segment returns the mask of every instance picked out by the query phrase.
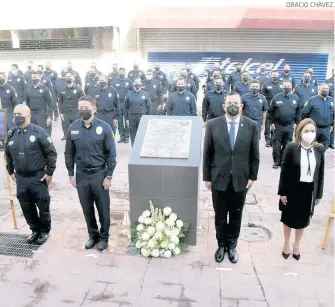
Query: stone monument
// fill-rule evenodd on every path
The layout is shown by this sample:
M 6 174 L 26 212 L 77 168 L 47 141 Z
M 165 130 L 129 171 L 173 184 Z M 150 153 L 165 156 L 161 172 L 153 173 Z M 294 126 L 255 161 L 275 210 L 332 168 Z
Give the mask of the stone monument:
M 196 245 L 196 235 L 198 223 L 198 216 L 199 182 L 201 158 L 202 129 L 203 123 L 201 117 L 193 116 L 157 116 L 149 115 L 142 117 L 137 133 L 128 166 L 129 176 L 130 211 L 131 227 L 136 228 L 138 218 L 144 210 L 149 209 L 149 200 L 153 201 L 154 205 L 160 208 L 169 207 L 175 212 L 182 221 L 189 225 L 184 243 L 191 245 Z

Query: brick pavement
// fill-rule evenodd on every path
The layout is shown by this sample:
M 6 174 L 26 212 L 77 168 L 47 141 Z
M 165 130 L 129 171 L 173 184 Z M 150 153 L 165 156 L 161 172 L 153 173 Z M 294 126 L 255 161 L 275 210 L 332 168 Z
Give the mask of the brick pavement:
M 261 164 L 258 182 L 250 192 L 244 214 L 243 225 L 250 223 L 263 226 L 271 231 L 271 239 L 264 242 L 252 242 L 240 240 L 238 248 L 240 255 L 240 262 L 236 265 L 231 264 L 227 258 L 220 264 L 215 263 L 213 255 L 216 249 L 213 213 L 210 194 L 201 184 L 200 203 L 200 216 L 197 247 L 188 247 L 187 252 L 173 259 L 145 259 L 139 256 L 132 256 L 127 254 L 128 239 L 124 232 L 127 228 L 121 224 L 123 212 L 129 210 L 127 163 L 131 146 L 126 144 L 117 145 L 118 155 L 118 162 L 111 192 L 113 210 L 110 245 L 107 251 L 100 253 L 95 250 L 84 251 L 84 243 L 87 237 L 85 224 L 76 192 L 69 184 L 63 156 L 64 142 L 60 141 L 60 126 L 58 121 L 55 125 L 53 139 L 59 153 L 58 166 L 50 189 L 52 198 L 52 232 L 49 240 L 32 259 L 0 256 L 0 306 L 11 307 L 61 307 L 65 306 L 152 307 L 289 307 L 332 307 L 334 299 L 333 259 L 334 245 L 332 236 L 328 249 L 322 250 L 321 245 L 333 190 L 333 151 L 327 151 L 327 162 L 324 199 L 317 209 L 310 227 L 306 230 L 301 247 L 302 259 L 298 262 L 291 257 L 286 261 L 280 256 L 283 241 L 282 226 L 279 222 L 277 187 L 279 171 L 271 168 L 271 151 L 261 141 Z M 16 232 L 12 228 L 12 221 L 7 203 L 0 200 L 0 232 Z M 17 208 L 19 233 L 30 233 L 18 208 Z M 0 170 L 0 191 L 3 195 L 6 190 L 4 172 Z

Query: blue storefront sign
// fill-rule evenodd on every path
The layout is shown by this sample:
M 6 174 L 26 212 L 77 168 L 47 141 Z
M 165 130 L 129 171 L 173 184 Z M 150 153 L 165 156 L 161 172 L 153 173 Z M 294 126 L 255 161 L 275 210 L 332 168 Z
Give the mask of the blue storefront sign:
M 176 67 L 179 68 L 183 67 L 187 63 L 191 63 L 196 74 L 201 75 L 207 69 L 212 70 L 214 63 L 219 62 L 223 65 L 221 67 L 227 77 L 234 69 L 237 63 L 239 62 L 243 65 L 242 69 L 248 70 L 252 74 L 259 72 L 259 65 L 265 62 L 267 73 L 276 68 L 281 74 L 285 65 L 288 64 L 291 66 L 291 72 L 295 78 L 297 83 L 299 83 L 304 72 L 308 67 L 313 67 L 314 75 L 319 82 L 323 82 L 327 77 L 328 54 L 284 53 L 272 53 L 254 52 L 250 53 L 246 52 L 148 52 L 148 62 L 150 63 L 159 62 L 168 71 L 172 63 L 176 63 Z

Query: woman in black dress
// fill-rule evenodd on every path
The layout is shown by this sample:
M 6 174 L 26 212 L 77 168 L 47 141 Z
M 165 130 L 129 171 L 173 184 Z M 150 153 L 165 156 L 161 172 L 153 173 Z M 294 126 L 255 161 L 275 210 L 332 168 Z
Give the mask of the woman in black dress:
M 324 149 L 322 145 L 315 142 L 317 128 L 313 120 L 307 118 L 300 123 L 297 129 L 295 142 L 289 143 L 286 147 L 283 158 L 281 170 L 278 194 L 280 197 L 279 208 L 282 212 L 281 218 L 284 228 L 284 233 L 285 241 L 282 255 L 286 260 L 290 254 L 290 240 L 291 228 L 295 229 L 295 241 L 293 244 L 293 256 L 296 260 L 300 260 L 300 253 L 299 248 L 304 229 L 309 225 L 310 219 L 313 215 L 314 211 L 314 207 L 322 197 L 323 192 L 324 172 Z

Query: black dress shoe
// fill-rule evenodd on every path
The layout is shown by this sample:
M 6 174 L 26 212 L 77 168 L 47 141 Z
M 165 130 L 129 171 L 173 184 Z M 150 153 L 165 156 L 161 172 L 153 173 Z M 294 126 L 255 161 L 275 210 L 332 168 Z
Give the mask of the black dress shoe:
M 282 255 L 284 259 L 288 259 L 288 258 L 290 255 L 290 253 L 287 254 L 283 252 L 282 251 Z
M 108 241 L 104 240 L 102 240 L 98 242 L 97 248 L 100 252 L 101 251 L 105 250 L 108 246 Z
M 45 243 L 48 239 L 49 236 L 48 233 L 40 233 L 40 234 L 36 242 L 37 242 L 37 244 L 41 245 Z
M 120 143 L 124 143 L 126 141 L 124 140 L 126 139 L 122 138 L 117 142 Z
M 329 148 L 334 149 L 334 144 L 329 144 Z
M 64 136 L 60 139 L 63 141 L 66 140 L 66 136 Z
M 85 249 L 91 249 L 95 246 L 98 241 L 98 239 L 94 238 L 90 238 L 85 244 Z
M 269 140 L 267 141 L 266 142 L 266 147 L 271 147 L 271 141 Z
M 279 165 L 279 164 L 275 162 L 272 167 L 274 169 L 278 169 Z
M 124 141 L 124 143 L 129 143 L 129 139 L 127 137 Z
M 238 262 L 238 258 L 239 258 L 238 254 L 235 248 L 228 248 L 228 257 L 231 262 L 235 264 Z
M 32 232 L 32 234 L 27 237 L 27 243 L 30 244 L 34 243 L 37 239 L 39 235 L 39 233 L 37 232 Z
M 225 247 L 219 247 L 216 252 L 215 255 L 215 261 L 219 263 L 221 263 L 224 259 L 224 255 L 226 250 Z

